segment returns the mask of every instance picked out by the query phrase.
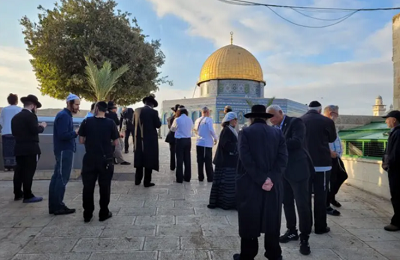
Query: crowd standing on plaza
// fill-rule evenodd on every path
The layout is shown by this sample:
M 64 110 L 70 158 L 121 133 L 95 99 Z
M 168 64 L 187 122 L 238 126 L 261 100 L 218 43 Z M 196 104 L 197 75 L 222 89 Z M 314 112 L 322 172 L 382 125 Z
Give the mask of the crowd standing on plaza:
M 252 260 L 258 253 L 258 237 L 264 233 L 265 258 L 272 260 L 282 259 L 281 243 L 300 240 L 300 254 L 307 255 L 311 253 L 309 242 L 313 224 L 316 235 L 330 232 L 327 222 L 327 214 L 339 217 L 341 204 L 335 198 L 347 176 L 341 157 L 343 153 L 342 144 L 334 123 L 340 114 L 338 106 L 331 105 L 324 108 L 318 101 L 311 101 L 306 114 L 299 118 L 287 116 L 278 105 L 254 105 L 246 116 L 251 124 L 239 131 L 237 116 L 230 106 L 226 106 L 220 134 L 215 133 L 209 107 L 202 108 L 202 116 L 193 123 L 184 105 L 178 104 L 171 108 L 173 115 L 167 119 L 169 131 L 165 140 L 170 146 L 170 171 L 176 171 L 176 183 L 190 182 L 192 177 L 191 166 L 191 140 L 194 133 L 196 140 L 196 156 L 198 168 L 198 180 L 212 183 L 208 208 L 212 209 L 237 210 L 239 219 L 240 253 L 233 256 L 233 260 Z M 146 188 L 153 187 L 152 172 L 159 171 L 158 129 L 162 126 L 156 109 L 158 103 L 153 95 L 143 98 L 144 106 L 136 109 L 124 108 L 119 117 L 115 103 L 102 101 L 92 104 L 91 109 L 79 127 L 74 126 L 73 117 L 79 111 L 80 101 L 78 96 L 71 94 L 66 98 L 66 108 L 59 112 L 54 120 L 53 133 L 54 154 L 56 163 L 49 187 L 49 214 L 62 215 L 75 213 L 75 209 L 68 208 L 63 201 L 73 165 L 77 137 L 86 150 L 82 164 L 84 223 L 90 222 L 94 213 L 94 190 L 97 181 L 100 189 L 100 201 L 99 220 L 104 221 L 113 216 L 109 208 L 112 178 L 115 164 L 131 165 L 123 159 L 122 150 L 129 153 L 129 136 L 133 138 L 135 185 L 143 183 Z M 39 145 L 39 136 L 47 126 L 46 122 L 39 123 L 36 112 L 42 105 L 36 96 L 30 95 L 20 98 L 24 108 L 18 107 L 18 96 L 10 93 L 8 100 L 9 106 L 3 109 L 0 118 L 2 129 L 3 153 L 5 169 L 14 170 L 14 200 L 21 200 L 25 203 L 35 203 L 44 200 L 32 194 L 32 181 L 41 152 Z M 388 173 L 394 215 L 389 225 L 385 226 L 386 231 L 400 231 L 400 111 L 393 110 L 384 116 L 390 131 L 382 166 Z M 281 236 L 280 229 L 282 206 L 285 214 L 287 231 Z M 215 145 L 217 149 L 213 160 L 211 151 Z M 297 228 L 296 209 L 299 220 L 299 234 Z

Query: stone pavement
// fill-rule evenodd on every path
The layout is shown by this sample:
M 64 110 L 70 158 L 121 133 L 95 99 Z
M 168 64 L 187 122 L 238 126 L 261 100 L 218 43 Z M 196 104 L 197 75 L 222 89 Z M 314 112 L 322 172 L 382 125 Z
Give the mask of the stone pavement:
M 72 181 L 68 184 L 65 200 L 66 205 L 78 209 L 76 214 L 65 216 L 48 215 L 47 202 L 49 181 L 35 181 L 33 187 L 34 194 L 46 198 L 42 203 L 28 204 L 12 201 L 12 181 L 0 181 L 0 256 L 0 260 L 59 260 L 63 259 L 78 260 L 136 260 L 168 260 L 172 259 L 189 260 L 230 260 L 240 247 L 238 238 L 237 215 L 236 211 L 211 210 L 207 208 L 209 194 L 211 183 L 198 183 L 195 161 L 195 153 L 192 153 L 193 173 L 192 183 L 178 184 L 174 182 L 174 172 L 170 172 L 168 162 L 169 158 L 167 145 L 160 140 L 161 172 L 153 174 L 156 186 L 149 189 L 139 186 L 135 186 L 133 182 L 132 166 L 118 166 L 112 186 L 112 200 L 110 204 L 114 217 L 104 222 L 100 222 L 95 217 L 90 224 L 84 224 L 82 218 L 81 197 L 82 185 L 80 181 Z M 301 256 L 298 250 L 298 244 L 294 242 L 282 245 L 285 259 L 322 259 L 326 260 L 341 259 L 352 260 L 387 259 L 400 260 L 400 233 L 387 233 L 382 227 L 390 221 L 391 209 L 389 202 L 363 192 L 345 184 L 338 199 L 343 204 L 341 217 L 329 217 L 329 225 L 332 229 L 331 233 L 323 235 L 312 234 L 310 241 L 312 253 L 309 257 Z M 264 259 L 261 241 L 258 260 Z M 286 231 L 283 218 L 281 232 Z

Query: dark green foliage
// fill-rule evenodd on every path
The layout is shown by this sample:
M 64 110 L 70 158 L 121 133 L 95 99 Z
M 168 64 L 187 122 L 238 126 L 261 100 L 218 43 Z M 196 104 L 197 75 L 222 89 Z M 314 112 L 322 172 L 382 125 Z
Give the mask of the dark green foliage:
M 130 20 L 130 14 L 126 12 L 115 11 L 116 2 L 111 0 L 106 1 L 98 0 L 61 0 L 60 5 L 56 3 L 54 9 L 49 10 L 39 6 L 39 23 L 34 23 L 26 16 L 21 19 L 21 24 L 24 28 L 23 32 L 28 51 L 33 57 L 31 62 L 40 85 L 40 91 L 44 94 L 59 99 L 63 99 L 71 92 L 76 94 L 90 101 L 95 101 L 95 96 L 93 91 L 89 86 L 85 76 L 86 56 L 100 68 L 107 60 L 111 63 L 113 70 L 117 69 L 126 64 L 130 69 L 119 80 L 109 94 L 107 98 L 121 105 L 126 105 L 135 103 L 151 92 L 157 90 L 157 86 L 161 83 L 172 83 L 161 77 L 158 69 L 163 65 L 165 57 L 161 50 L 159 41 L 147 41 L 135 19 Z

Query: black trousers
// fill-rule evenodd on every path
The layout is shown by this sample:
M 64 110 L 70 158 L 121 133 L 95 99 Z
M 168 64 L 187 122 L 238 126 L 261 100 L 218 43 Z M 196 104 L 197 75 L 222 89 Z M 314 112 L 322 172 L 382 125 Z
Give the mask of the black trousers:
M 400 177 L 399 172 L 394 172 L 389 170 L 388 174 L 390 191 L 391 196 L 391 200 L 394 212 L 394 214 L 391 220 L 391 224 L 396 225 L 394 226 L 400 227 Z
M 314 191 L 314 217 L 315 229 L 317 232 L 326 229 L 327 225 L 327 219 L 326 206 L 327 194 L 329 186 L 330 175 L 330 171 L 323 172 L 316 172 L 311 179 L 311 185 Z
M 110 201 L 111 189 L 111 181 L 113 176 L 114 170 L 114 166 L 112 163 L 106 164 L 103 157 L 92 157 L 85 155 L 83 159 L 82 171 L 81 175 L 83 184 L 83 200 L 84 218 L 91 218 L 93 214 L 95 208 L 94 201 L 94 193 L 96 182 L 97 180 L 99 185 L 100 201 L 99 203 L 100 205 L 99 217 L 108 216 L 109 211 L 108 206 Z
M 213 181 L 213 176 L 212 155 L 212 148 L 200 146 L 196 146 L 197 157 L 198 169 L 198 175 L 199 181 L 203 181 L 204 179 L 204 164 L 206 171 L 207 179 L 208 183 Z
M 170 170 L 175 170 L 176 166 L 176 144 L 174 143 L 169 143 L 170 153 Z
M 284 206 L 284 210 L 287 223 L 287 229 L 292 230 L 296 230 L 296 218 L 295 205 L 294 201 L 296 202 L 296 206 L 299 217 L 299 228 L 301 233 L 300 235 L 302 239 L 308 239 L 311 232 L 312 227 L 311 204 L 311 193 L 309 189 L 309 178 L 299 182 L 293 182 L 283 178 L 284 196 L 283 202 Z
M 348 177 L 346 171 L 345 173 L 345 169 L 341 169 L 341 167 L 339 164 L 339 158 L 332 158 L 332 169 L 330 173 L 330 183 L 328 192 L 327 197 L 327 201 L 326 206 L 329 207 L 331 203 L 331 202 L 335 200 L 335 196 L 338 192 L 341 186 L 347 178 Z
M 134 133 L 133 129 L 127 128 L 125 131 L 125 136 L 124 140 L 125 148 L 125 152 L 128 152 L 129 150 L 129 137 L 132 136 L 133 138 L 133 131 Z
M 264 245 L 265 251 L 264 255 L 267 259 L 272 260 L 280 259 L 282 252 L 279 242 L 279 234 L 265 234 L 264 239 Z M 252 239 L 241 238 L 241 247 L 240 260 L 253 260 L 257 256 L 259 247 L 258 244 L 258 238 L 250 238 Z
M 27 155 L 25 156 L 16 156 L 16 166 L 14 170 L 13 182 L 14 186 L 14 193 L 15 197 L 20 197 L 23 195 L 24 199 L 29 199 L 33 197 L 32 190 L 31 191 L 33 179 L 36 170 L 37 164 L 38 158 L 39 160 L 39 155 Z M 21 188 L 23 187 L 23 193 Z
M 140 184 L 143 178 L 143 171 L 144 173 L 144 185 L 147 185 L 151 183 L 152 177 L 152 169 L 150 168 L 145 168 L 140 167 L 136 168 L 135 180 L 135 184 L 138 185 Z
M 177 160 L 176 175 L 176 180 L 178 183 L 182 183 L 184 179 L 186 182 L 190 182 L 191 178 L 191 138 L 182 138 L 180 139 L 176 139 L 176 156 Z M 185 168 L 183 171 L 183 164 Z

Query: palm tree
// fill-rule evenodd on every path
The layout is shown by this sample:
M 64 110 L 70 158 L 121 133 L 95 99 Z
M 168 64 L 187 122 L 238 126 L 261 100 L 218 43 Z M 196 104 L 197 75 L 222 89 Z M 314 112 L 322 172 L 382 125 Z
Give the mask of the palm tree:
M 273 102 L 275 99 L 275 97 L 272 97 L 272 99 L 271 97 L 266 105 L 266 107 L 268 107 L 273 104 Z M 246 101 L 250 108 L 251 107 L 255 104 L 251 101 L 252 100 L 246 99 L 246 100 Z
M 119 79 L 123 74 L 129 70 L 129 65 L 124 65 L 112 72 L 112 67 L 110 61 L 105 61 L 101 69 L 98 69 L 95 63 L 90 60 L 89 58 L 85 57 L 87 64 L 85 68 L 85 72 L 89 84 L 94 93 L 93 93 L 97 101 L 101 101 L 106 100 L 108 95 Z

